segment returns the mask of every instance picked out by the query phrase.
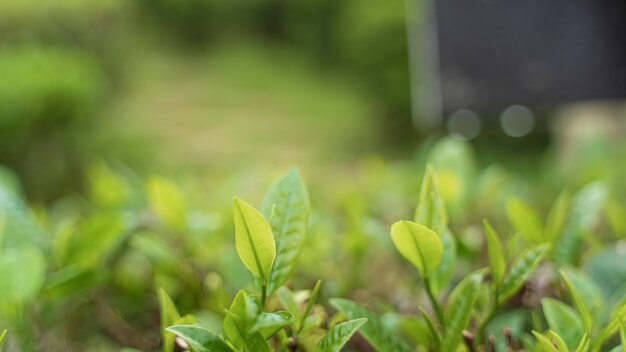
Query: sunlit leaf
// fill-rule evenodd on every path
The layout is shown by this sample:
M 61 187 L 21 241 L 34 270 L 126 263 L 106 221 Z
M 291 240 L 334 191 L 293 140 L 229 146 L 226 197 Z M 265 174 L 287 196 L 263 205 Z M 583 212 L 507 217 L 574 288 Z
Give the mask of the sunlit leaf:
M 585 352 L 589 351 L 591 341 L 588 334 L 584 334 L 579 343 L 575 351 L 576 352 Z
M 552 330 L 549 330 L 548 334 L 552 337 L 552 342 L 556 345 L 558 352 L 568 352 L 570 351 L 565 342 L 557 333 Z
M 224 319 L 222 324 L 224 332 L 228 338 L 237 348 L 246 349 L 253 351 L 264 351 L 269 349 L 266 342 L 260 332 L 250 332 L 251 328 L 261 313 L 261 307 L 256 296 L 241 289 L 235 297 Z
M 444 334 L 441 347 L 442 351 L 455 351 L 462 339 L 462 331 L 467 328 L 470 320 L 472 311 L 477 298 L 483 275 L 483 270 L 473 273 L 465 277 L 453 290 L 447 302 L 444 317 L 445 323 Z
M 354 302 L 346 299 L 336 298 L 330 299 L 330 304 L 349 319 L 366 318 L 368 322 L 360 328 L 359 332 L 377 351 L 386 351 L 409 352 L 411 350 L 394 331 L 390 331 L 373 312 L 366 308 L 361 306 Z
M 310 207 L 309 199 L 306 188 L 296 169 L 292 169 L 275 184 L 271 188 L 266 195 L 262 203 L 261 209 L 266 218 L 270 219 L 270 223 L 276 243 L 276 257 L 268 283 L 268 294 L 275 292 L 278 288 L 286 283 L 292 273 L 299 254 L 305 241 Z
M 235 242 L 238 255 L 246 267 L 263 281 L 265 281 L 271 271 L 274 260 L 276 256 L 276 248 L 270 225 L 265 219 L 262 214 L 250 205 L 238 198 L 235 198 L 234 216 L 235 230 Z
M 279 329 L 296 321 L 292 313 L 281 311 L 283 312 L 278 312 L 261 312 L 255 320 L 249 329 L 249 333 L 253 333 L 260 332 L 263 337 L 267 339 L 277 333 Z
M 232 352 L 233 350 L 218 336 L 214 333 L 202 327 L 193 325 L 177 325 L 173 326 L 167 327 L 167 331 L 176 335 L 183 339 L 192 349 L 195 352 Z
M 285 309 L 289 312 L 295 317 L 296 321 L 300 321 L 307 318 L 306 317 L 302 317 L 299 305 L 296 300 L 294 293 L 286 287 L 282 286 L 277 292 L 277 295 L 284 309 Z
M 558 352 L 557 348 L 554 345 L 549 339 L 540 333 L 536 331 L 533 330 L 532 333 L 538 343 L 539 347 L 541 347 L 541 351 L 546 352 Z
M 424 276 L 439 265 L 443 254 L 443 245 L 438 235 L 430 229 L 422 225 L 409 221 L 398 221 L 392 225 L 391 230 L 392 239 L 395 246 L 402 256 L 417 268 L 420 273 Z
M 7 330 L 5 329 L 0 335 L 0 351 L 2 351 L 2 349 L 4 342 L 5 339 L 7 334 Z
M 503 303 L 511 297 L 522 287 L 524 283 L 531 275 L 543 257 L 548 247 L 547 245 L 541 245 L 522 253 L 512 264 L 508 272 L 501 283 L 498 298 L 498 302 Z
M 360 318 L 341 323 L 333 327 L 315 347 L 312 352 L 339 352 L 344 345 L 349 341 L 352 336 L 368 319 Z
M 506 207 L 508 219 L 516 231 L 521 234 L 526 241 L 531 244 L 539 244 L 545 242 L 546 239 L 543 238 L 543 227 L 537 214 L 528 204 L 519 199 L 513 198 L 508 201 Z
M 570 349 L 574 349 L 578 344 L 584 334 L 584 330 L 580 319 L 573 310 L 573 309 L 561 302 L 550 298 L 543 298 L 541 302 L 545 317 L 551 330 L 558 334 L 566 343 Z

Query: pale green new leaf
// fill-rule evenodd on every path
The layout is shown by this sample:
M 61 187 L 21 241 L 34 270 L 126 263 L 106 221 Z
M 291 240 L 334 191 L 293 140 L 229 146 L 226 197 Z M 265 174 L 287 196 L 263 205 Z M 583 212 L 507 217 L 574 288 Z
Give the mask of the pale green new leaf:
M 258 337 L 264 340 L 260 333 L 249 334 L 249 329 L 254 323 L 261 312 L 260 304 L 254 294 L 240 290 L 235 297 L 223 321 L 223 329 L 225 334 L 232 343 L 238 348 L 243 349 L 248 348 L 257 343 Z
M 626 352 L 626 323 L 624 323 L 624 318 L 620 319 L 622 320 L 620 330 L 620 338 L 622 350 L 622 352 Z
M 7 334 L 7 330 L 5 329 L 0 335 L 0 351 L 2 351 L 2 347 Z
M 312 310 L 315 305 L 316 302 L 318 297 L 321 285 L 321 280 L 318 280 L 315 285 L 308 299 L 307 305 L 306 305 L 301 318 L 299 322 L 298 323 L 299 327 L 298 328 L 298 332 L 302 331 L 305 325 L 305 322 L 309 314 Z
M 541 347 L 541 351 L 546 352 L 558 352 L 557 348 L 554 345 L 550 340 L 542 334 L 538 332 L 533 330 L 534 331 L 531 331 L 536 340 L 537 340 L 539 347 Z
M 483 269 L 467 276 L 455 287 L 450 296 L 446 305 L 444 316 L 445 325 L 441 348 L 442 351 L 455 351 L 462 339 L 462 333 L 469 323 L 474 305 L 478 296 L 479 290 L 483 275 Z
M 443 247 L 443 254 L 440 263 L 432 272 L 430 276 L 431 289 L 432 289 L 435 295 L 437 295 L 443 291 L 447 287 L 454 272 L 457 253 L 457 246 L 455 238 L 447 228 L 441 235 L 440 237 Z
M 261 210 L 265 217 L 269 219 L 276 243 L 276 257 L 268 283 L 268 294 L 274 293 L 278 288 L 286 283 L 293 271 L 299 254 L 305 241 L 310 209 L 310 203 L 306 188 L 296 169 L 292 169 L 270 188 L 262 203 Z
M 552 330 L 549 330 L 549 334 L 552 338 L 554 344 L 556 345 L 558 352 L 569 352 L 570 350 L 565 342 L 557 333 Z
M 428 272 L 436 268 L 440 263 L 443 253 L 443 245 L 438 235 L 430 229 L 422 225 L 409 221 L 398 221 L 391 226 L 391 234 L 394 245 L 403 257 L 416 267 L 421 274 L 425 277 Z
M 581 295 L 572 281 L 564 270 L 560 270 L 559 272 L 562 279 L 567 289 L 572 301 L 578 312 L 581 318 L 584 328 L 587 333 L 591 333 L 593 325 L 593 321 L 592 316 L 586 304 Z
M 353 335 L 368 319 L 363 318 L 351 320 L 335 325 L 331 330 L 327 332 L 323 339 L 316 345 L 312 352 L 339 352 L 344 345 L 348 342 Z
M 557 300 L 549 298 L 543 298 L 541 302 L 545 317 L 551 330 L 557 333 L 566 343 L 569 349 L 574 349 L 578 344 L 584 334 L 584 330 L 581 321 L 572 308 Z
M 39 248 L 32 246 L 25 246 L 18 248 L 12 248 L 0 253 L 0 301 L 7 304 L 24 303 L 29 302 L 35 299 L 42 288 L 46 277 L 46 263 L 44 255 Z
M 506 208 L 509 221 L 515 230 L 522 235 L 527 242 L 531 244 L 539 244 L 547 241 L 543 237 L 543 227 L 537 214 L 530 206 L 521 200 L 516 198 L 508 200 Z
M 588 334 L 584 334 L 578 346 L 575 351 L 576 352 L 588 352 L 590 348 L 591 341 Z
M 489 261 L 491 273 L 492 281 L 495 287 L 499 285 L 503 278 L 506 270 L 506 264 L 502 245 L 498 235 L 487 220 L 484 218 L 483 223 L 485 230 L 486 239 Z
M 180 318 L 180 314 L 169 296 L 163 288 L 159 288 L 158 292 L 160 312 L 160 319 L 161 333 L 163 352 L 172 352 L 174 349 L 174 336 L 170 333 L 166 331 L 167 327 L 172 325 Z
M 176 231 L 183 231 L 187 226 L 186 213 L 187 215 L 187 203 L 182 193 L 175 184 L 163 178 L 157 177 L 152 177 L 146 184 L 147 197 L 150 205 L 165 225 Z
M 389 330 L 378 317 L 378 316 L 368 309 L 359 305 L 356 303 L 347 299 L 334 298 L 330 300 L 330 304 L 349 319 L 366 318 L 368 322 L 360 328 L 359 333 L 378 351 L 384 351 L 407 352 L 412 351 L 394 331 Z
M 416 210 L 414 219 L 416 223 L 423 225 L 433 230 L 436 234 L 440 235 L 447 229 L 447 215 L 442 198 L 441 197 L 438 189 L 437 178 L 434 169 L 429 165 L 426 169 L 422 182 L 418 204 Z
M 235 242 L 238 255 L 246 267 L 263 281 L 265 281 L 271 271 L 276 255 L 276 248 L 270 225 L 265 219 L 262 214 L 253 207 L 239 198 L 235 198 L 234 214 L 235 232 Z
M 289 312 L 295 317 L 296 321 L 300 321 L 307 318 L 306 317 L 302 317 L 299 305 L 296 300 L 294 293 L 286 287 L 284 286 L 277 290 L 277 295 L 284 309 L 285 309 Z
M 566 221 L 569 207 L 570 203 L 570 195 L 566 192 L 562 192 L 553 204 L 546 220 L 545 230 L 544 235 L 545 240 L 551 242 L 557 239 L 563 228 Z
M 180 337 L 189 345 L 194 352 L 232 352 L 233 350 L 218 336 L 214 333 L 202 327 L 193 325 L 176 325 L 165 328 L 167 331 Z
M 547 245 L 541 245 L 522 253 L 512 264 L 509 271 L 505 276 L 500 286 L 498 298 L 499 305 L 503 303 L 515 294 L 534 271 L 537 266 L 543 257 L 548 247 Z

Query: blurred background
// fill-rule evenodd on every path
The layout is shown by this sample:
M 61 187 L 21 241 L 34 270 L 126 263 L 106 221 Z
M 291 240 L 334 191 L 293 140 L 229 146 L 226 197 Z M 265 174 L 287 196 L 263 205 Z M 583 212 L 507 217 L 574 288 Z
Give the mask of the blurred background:
M 532 106 L 521 104 L 499 105 L 497 111 L 455 105 L 441 106 L 450 70 L 440 70 L 435 53 L 435 9 L 422 2 L 358 0 L 96 0 L 0 1 L 0 214 L 7 215 L 7 226 L 42 251 L 41 277 L 21 296 L 0 296 L 20 304 L 0 306 L 5 318 L 22 338 L 15 350 L 84 350 L 85 346 L 155 348 L 158 344 L 158 316 L 154 287 L 165 286 L 182 310 L 211 309 L 218 316 L 234 289 L 250 283 L 232 249 L 231 196 L 243 195 L 257 205 L 264 190 L 289 166 L 299 166 L 308 183 L 314 209 L 311 251 L 301 261 L 311 263 L 318 252 L 330 260 L 319 269 L 301 268 L 300 288 L 307 287 L 323 272 L 329 275 L 326 295 L 372 296 L 398 305 L 415 290 L 396 276 L 407 273 L 393 254 L 374 256 L 369 241 L 390 249 L 386 224 L 412 212 L 425 163 L 436 164 L 462 244 L 460 252 L 468 258 L 479 257 L 475 226 L 486 213 L 503 219 L 502 201 L 510 194 L 520 195 L 544 211 L 563 188 L 575 191 L 591 181 L 604 180 L 611 191 L 605 226 L 613 237 L 625 235 L 626 195 L 623 136 L 626 129 L 626 107 L 618 100 Z M 368 257 L 382 267 L 400 267 L 401 272 L 387 278 L 399 288 L 392 297 L 367 283 Z M 357 267 L 353 276 L 341 277 L 341 262 Z M 5 234 L 5 248 L 22 248 L 14 244 Z M 37 220 L 11 224 L 22 215 Z M 226 248 L 232 258 L 214 256 Z M 343 252 L 332 252 L 338 241 Z M 92 313 L 101 317 L 90 322 Z

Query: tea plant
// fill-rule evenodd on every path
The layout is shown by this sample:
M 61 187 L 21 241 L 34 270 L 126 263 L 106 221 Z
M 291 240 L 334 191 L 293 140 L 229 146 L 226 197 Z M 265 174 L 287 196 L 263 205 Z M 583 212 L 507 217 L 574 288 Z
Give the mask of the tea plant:
M 186 342 L 184 347 L 194 351 L 241 351 L 250 352 L 275 350 L 332 352 L 340 350 L 357 330 L 367 321 L 363 318 L 357 318 L 334 325 L 325 335 L 320 335 L 321 316 L 313 312 L 319 292 L 321 281 L 317 283 L 310 293 L 305 308 L 301 309 L 294 294 L 284 286 L 293 271 L 298 256 L 304 244 L 309 212 L 309 199 L 305 188 L 296 171 L 291 171 L 270 189 L 263 202 L 262 208 L 263 214 L 241 199 L 235 197 L 234 204 L 235 243 L 239 257 L 254 278 L 257 290 L 253 292 L 240 290 L 233 300 L 222 322 L 223 336 L 197 325 L 184 325 L 196 321 L 193 316 L 181 317 L 165 292 L 160 290 L 163 348 L 165 352 L 173 351 L 174 344 L 173 333 Z M 285 311 L 268 309 L 268 297 L 276 293 Z

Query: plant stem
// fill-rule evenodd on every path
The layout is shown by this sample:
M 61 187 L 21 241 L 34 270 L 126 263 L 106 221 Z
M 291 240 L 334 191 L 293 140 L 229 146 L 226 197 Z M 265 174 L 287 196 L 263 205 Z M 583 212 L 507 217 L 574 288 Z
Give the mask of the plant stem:
M 430 284 L 430 281 L 426 278 L 424 278 L 424 285 L 431 304 L 433 307 L 437 316 L 439 322 L 443 327 L 444 325 L 444 319 L 442 310 L 435 296 L 432 291 Z
M 267 292 L 267 287 L 266 283 L 263 283 L 261 286 L 261 304 L 262 308 L 266 308 L 265 307 Z

